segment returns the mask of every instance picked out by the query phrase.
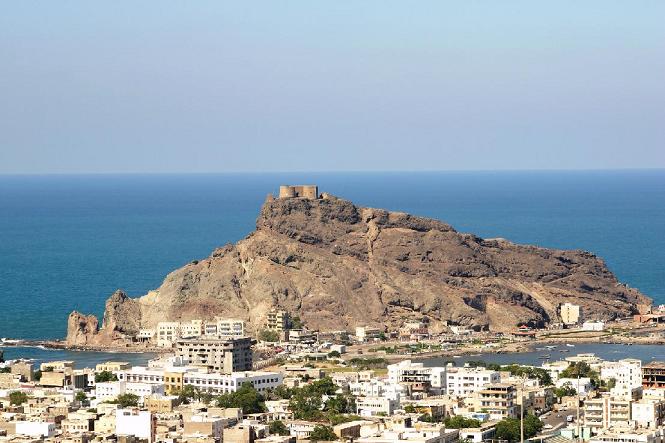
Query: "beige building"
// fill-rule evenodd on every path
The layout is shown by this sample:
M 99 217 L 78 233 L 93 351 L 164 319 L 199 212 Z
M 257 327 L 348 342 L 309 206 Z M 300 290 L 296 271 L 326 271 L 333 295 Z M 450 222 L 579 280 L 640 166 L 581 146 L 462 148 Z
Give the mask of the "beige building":
M 95 370 L 97 372 L 102 372 L 106 371 L 109 372 L 113 372 L 128 369 L 132 366 L 127 362 L 109 361 L 107 362 L 100 363 L 96 365 Z
M 156 329 L 157 339 L 157 347 L 172 347 L 173 343 L 180 338 L 180 322 L 159 322 Z
M 604 395 L 598 398 L 584 400 L 584 425 L 589 427 L 596 431 L 600 429 L 608 429 L 611 427 L 629 427 L 631 419 L 631 400 L 619 398 L 615 398 L 609 395 Z
M 176 345 L 177 351 L 177 355 L 188 359 L 191 365 L 203 366 L 213 370 L 228 373 L 239 371 L 248 371 L 252 370 L 252 351 L 251 346 L 255 343 L 250 337 L 223 339 L 183 339 L 178 341 Z
M 189 321 L 180 323 L 180 337 L 185 338 L 193 338 L 202 336 L 204 332 L 204 324 L 202 320 L 198 319 L 196 319 Z
M 33 367 L 32 363 L 19 361 L 12 364 L 10 370 L 12 374 L 16 374 L 20 376 L 22 381 L 26 381 L 28 382 L 33 381 L 34 374 Z
M 575 325 L 581 323 L 582 319 L 582 308 L 581 306 L 569 303 L 563 303 L 560 307 L 560 315 L 563 323 L 567 325 Z
M 284 310 L 273 309 L 268 313 L 267 320 L 267 329 L 277 331 L 283 331 L 288 329 L 289 323 L 289 317 L 288 313 Z
M 516 389 L 514 385 L 506 383 L 493 383 L 487 385 L 477 392 L 479 408 L 488 412 L 491 420 L 501 420 L 505 418 L 514 418 L 518 416 L 516 402 Z

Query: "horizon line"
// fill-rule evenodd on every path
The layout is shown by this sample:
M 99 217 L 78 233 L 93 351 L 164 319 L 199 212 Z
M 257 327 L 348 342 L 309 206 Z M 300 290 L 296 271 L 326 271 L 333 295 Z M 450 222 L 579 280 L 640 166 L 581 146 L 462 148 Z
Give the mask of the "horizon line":
M 484 172 L 492 173 L 549 172 L 650 172 L 665 171 L 665 167 L 640 167 L 638 168 L 546 168 L 512 169 L 401 169 L 369 170 L 355 169 L 325 170 L 278 170 L 270 171 L 250 170 L 228 171 L 107 171 L 103 172 L 99 171 L 85 172 L 81 171 L 63 172 L 0 172 L 0 176 L 88 176 L 121 175 L 235 175 L 270 174 L 274 175 L 285 174 L 369 174 L 392 173 L 411 173 L 415 174 L 424 173 L 461 173 Z

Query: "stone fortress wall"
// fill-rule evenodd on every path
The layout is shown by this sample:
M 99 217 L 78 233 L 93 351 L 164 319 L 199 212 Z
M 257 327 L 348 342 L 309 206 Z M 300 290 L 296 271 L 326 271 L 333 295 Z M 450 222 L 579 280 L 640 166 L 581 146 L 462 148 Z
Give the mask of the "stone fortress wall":
M 318 189 L 318 185 L 281 185 L 279 192 L 279 198 L 298 198 L 296 197 L 311 199 L 319 199 Z

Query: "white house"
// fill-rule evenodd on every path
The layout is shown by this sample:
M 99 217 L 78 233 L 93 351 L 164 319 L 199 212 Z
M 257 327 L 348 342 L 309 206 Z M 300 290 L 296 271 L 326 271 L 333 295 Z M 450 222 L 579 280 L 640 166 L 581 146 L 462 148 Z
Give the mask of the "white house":
M 446 379 L 446 394 L 456 396 L 467 396 L 480 390 L 487 385 L 500 382 L 500 372 L 491 370 L 480 367 L 473 368 L 467 367 L 451 367 L 447 368 Z
M 155 442 L 156 424 L 156 418 L 150 411 L 141 411 L 137 409 L 118 409 L 116 412 L 116 420 L 115 433 L 118 435 L 131 435 L 141 439 L 147 439 L 149 443 Z
M 358 415 L 365 417 L 379 415 L 384 415 L 388 416 L 392 415 L 395 409 L 399 408 L 399 400 L 396 400 L 385 397 L 356 397 L 356 404 Z
M 604 322 L 600 321 L 585 321 L 582 325 L 582 329 L 586 331 L 603 331 L 605 326 Z
M 16 427 L 16 434 L 35 438 L 46 437 L 53 437 L 55 433 L 56 429 L 56 424 L 51 422 L 37 421 L 15 421 Z
M 566 385 L 571 387 L 576 390 L 578 394 L 584 395 L 592 390 L 593 386 L 589 377 L 582 377 L 578 379 L 576 378 L 559 378 L 555 383 L 556 388 L 560 388 Z

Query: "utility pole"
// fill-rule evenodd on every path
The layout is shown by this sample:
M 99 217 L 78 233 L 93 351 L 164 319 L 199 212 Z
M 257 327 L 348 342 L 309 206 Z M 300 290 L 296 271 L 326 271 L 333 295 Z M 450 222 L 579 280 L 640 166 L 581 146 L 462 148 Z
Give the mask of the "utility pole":
M 576 415 L 577 441 L 579 442 L 582 440 L 580 434 L 580 412 L 579 408 L 580 400 L 580 376 L 578 371 L 577 383 L 576 402 Z
M 521 378 L 520 407 L 520 443 L 524 443 L 524 385 L 526 377 L 524 373 Z

